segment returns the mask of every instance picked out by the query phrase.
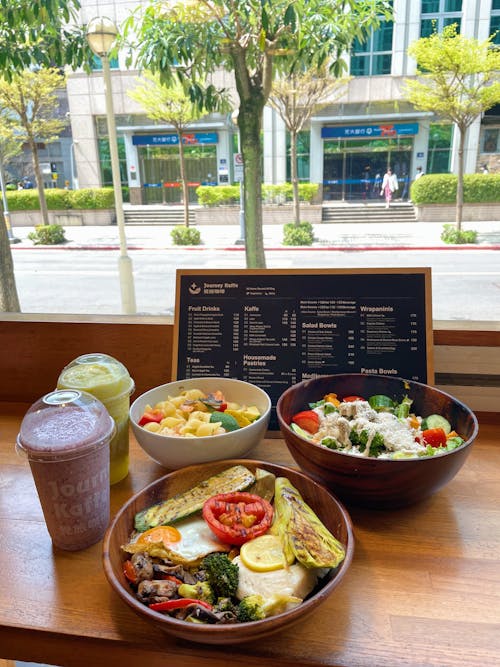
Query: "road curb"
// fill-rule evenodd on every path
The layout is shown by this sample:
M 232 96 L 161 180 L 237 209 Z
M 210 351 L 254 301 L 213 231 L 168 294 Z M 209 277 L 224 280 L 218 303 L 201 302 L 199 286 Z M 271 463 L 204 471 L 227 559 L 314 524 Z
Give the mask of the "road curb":
M 344 251 L 348 252 L 363 251 L 404 251 L 415 250 L 419 251 L 454 250 L 500 250 L 500 244 L 488 244 L 481 245 L 469 244 L 423 245 L 361 245 L 354 244 L 350 245 L 293 246 L 264 246 L 264 251 Z M 245 250 L 245 245 L 223 246 L 172 246 L 128 245 L 127 250 L 132 251 L 167 250 L 196 252 L 205 251 L 241 252 Z M 120 251 L 120 245 L 73 245 L 69 246 L 51 245 L 31 245 L 17 244 L 10 247 L 16 250 L 57 250 L 112 251 Z

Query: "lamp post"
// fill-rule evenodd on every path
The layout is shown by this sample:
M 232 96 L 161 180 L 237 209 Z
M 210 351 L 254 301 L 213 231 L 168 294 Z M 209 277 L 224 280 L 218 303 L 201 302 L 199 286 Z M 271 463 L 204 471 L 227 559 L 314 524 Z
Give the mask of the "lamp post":
M 117 138 L 112 93 L 109 59 L 109 52 L 117 36 L 117 28 L 111 19 L 104 17 L 96 17 L 88 23 L 86 36 L 89 46 L 94 53 L 101 58 L 102 63 L 105 91 L 106 109 L 114 194 L 120 246 L 119 270 L 122 304 L 122 311 L 127 314 L 136 314 L 136 306 L 132 262 L 127 253 L 127 244 L 125 232 L 122 191 L 119 164 Z

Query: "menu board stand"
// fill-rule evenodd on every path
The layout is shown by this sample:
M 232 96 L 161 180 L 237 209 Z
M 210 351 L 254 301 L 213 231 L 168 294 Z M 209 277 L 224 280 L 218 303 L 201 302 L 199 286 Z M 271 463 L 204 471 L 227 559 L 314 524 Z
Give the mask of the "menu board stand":
M 176 278 L 176 301 L 174 334 L 173 379 L 207 376 L 235 377 L 257 385 L 269 393 L 274 406 L 283 391 L 297 382 L 320 375 L 343 373 L 361 373 L 395 376 L 432 384 L 434 380 L 432 348 L 431 268 L 402 268 L 398 269 L 240 270 L 178 270 Z M 272 418 L 270 428 L 277 428 L 276 421 Z

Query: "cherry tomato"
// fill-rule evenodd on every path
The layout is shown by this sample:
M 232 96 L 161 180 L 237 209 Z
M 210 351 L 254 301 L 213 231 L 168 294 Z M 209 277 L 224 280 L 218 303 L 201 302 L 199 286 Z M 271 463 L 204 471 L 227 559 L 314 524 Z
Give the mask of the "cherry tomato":
M 223 542 L 234 545 L 240 545 L 267 532 L 271 525 L 273 517 L 273 509 L 271 504 L 260 496 L 246 492 L 231 492 L 214 495 L 205 502 L 202 511 L 202 515 L 212 532 Z
M 433 447 L 441 447 L 446 446 L 447 440 L 445 431 L 441 428 L 435 428 L 431 429 L 423 430 L 422 435 L 425 443 Z
M 302 429 L 310 433 L 316 433 L 319 429 L 320 420 L 318 415 L 315 411 L 311 410 L 306 410 L 300 412 L 296 414 L 292 417 L 292 421 L 296 424 Z

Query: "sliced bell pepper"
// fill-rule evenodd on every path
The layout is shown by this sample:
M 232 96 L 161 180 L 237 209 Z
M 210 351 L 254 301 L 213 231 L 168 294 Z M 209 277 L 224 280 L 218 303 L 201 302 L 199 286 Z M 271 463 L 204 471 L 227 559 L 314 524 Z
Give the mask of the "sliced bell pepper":
M 180 598 L 178 599 L 171 599 L 164 601 L 150 604 L 149 607 L 151 610 L 158 611 L 170 611 L 187 607 L 194 604 L 199 605 L 206 608 L 210 610 L 212 609 L 212 605 L 202 600 L 190 598 Z
M 126 578 L 129 582 L 134 584 L 137 583 L 137 575 L 134 567 L 130 559 L 127 559 L 123 564 L 123 572 Z
M 159 410 L 152 410 L 144 412 L 144 413 L 138 422 L 139 425 L 142 426 L 152 422 L 160 423 L 164 417 L 162 412 Z
M 313 410 L 307 410 L 299 412 L 292 417 L 292 421 L 300 427 L 300 428 L 313 434 L 319 430 L 319 426 L 320 422 L 319 415 Z

